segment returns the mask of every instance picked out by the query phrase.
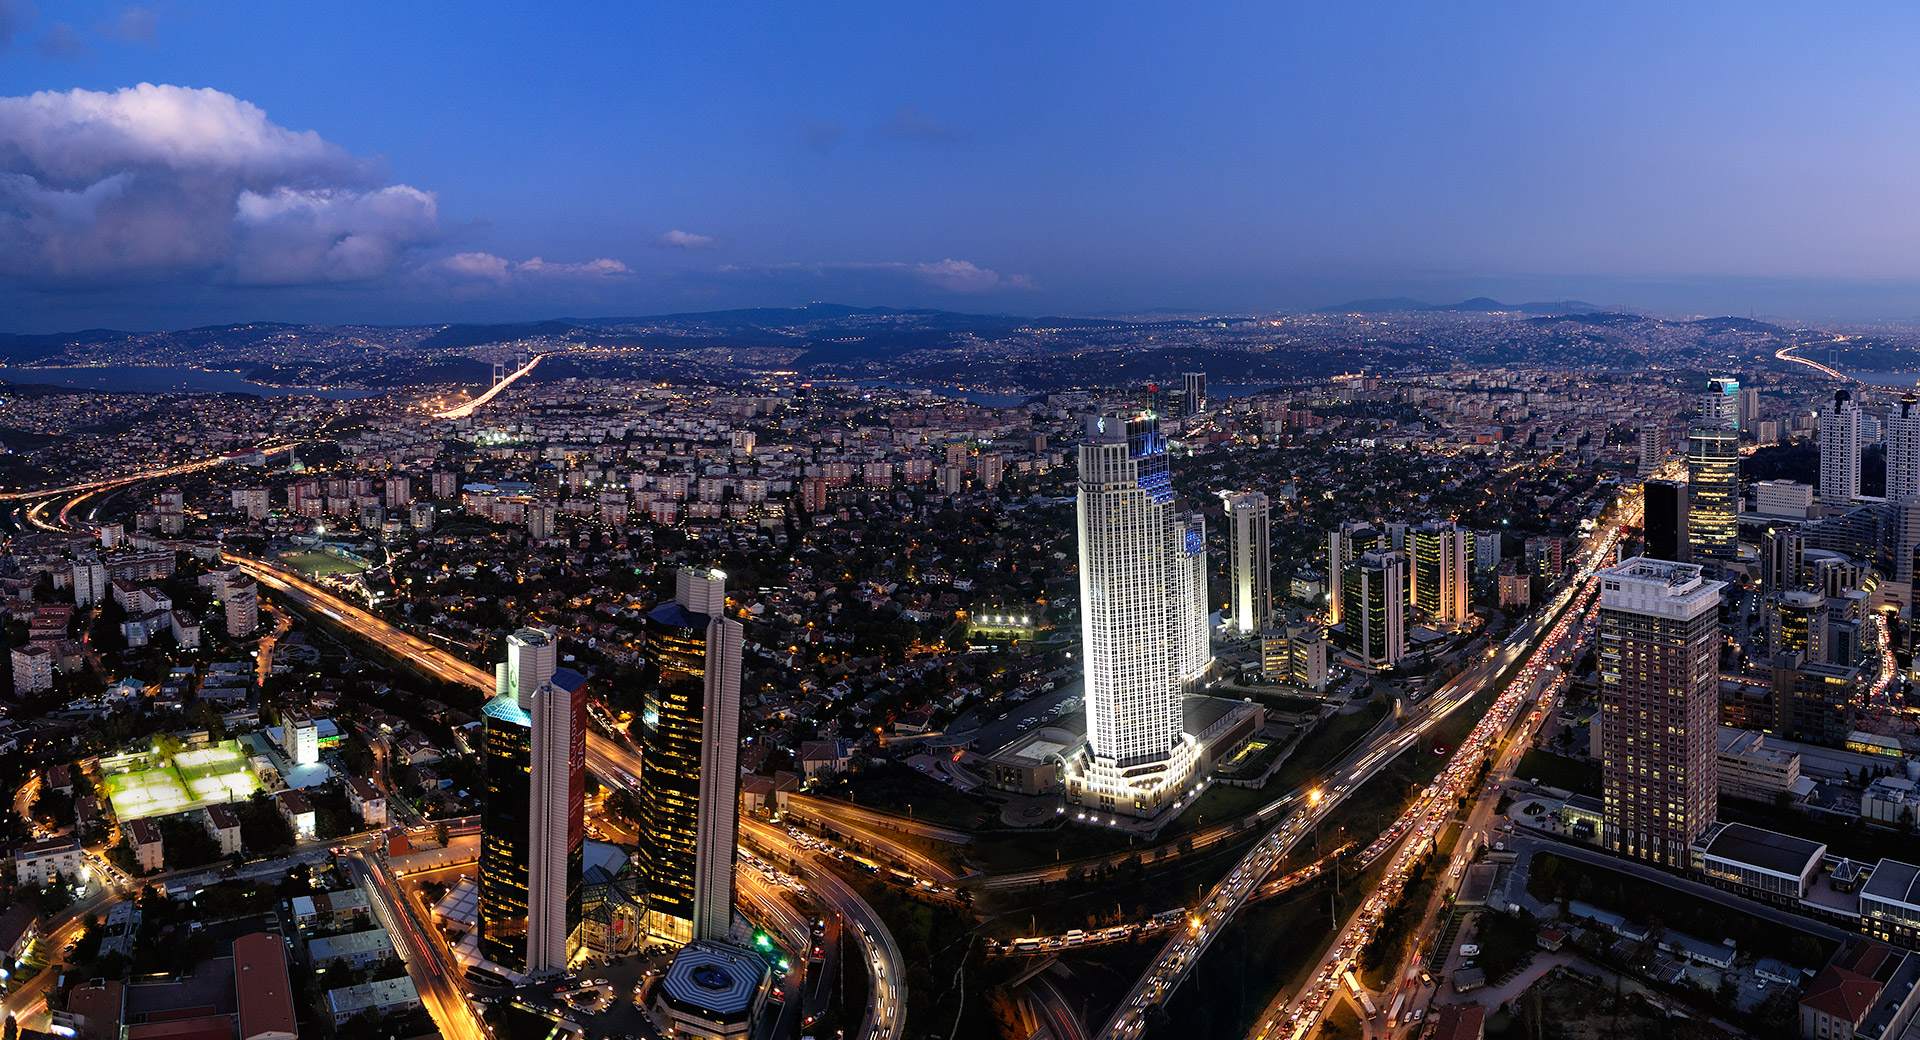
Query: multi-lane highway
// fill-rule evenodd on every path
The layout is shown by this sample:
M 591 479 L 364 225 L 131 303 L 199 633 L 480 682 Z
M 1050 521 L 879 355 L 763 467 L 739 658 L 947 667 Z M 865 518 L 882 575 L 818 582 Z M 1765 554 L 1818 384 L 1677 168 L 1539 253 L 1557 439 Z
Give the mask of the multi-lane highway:
M 422 908 L 413 903 L 377 855 L 371 858 L 355 846 L 345 858 L 356 883 L 370 896 L 374 910 L 400 950 L 421 1000 L 444 1037 L 454 1040 L 491 1040 L 492 1034 L 466 995 L 462 970 L 445 944 L 425 921 L 429 919 Z
M 133 474 L 55 488 L 0 492 L 0 501 L 50 500 L 140 481 L 188 474 L 246 458 L 254 454 L 274 454 L 291 449 L 294 445 L 287 443 L 277 443 L 281 438 L 273 438 L 252 449 L 226 453 L 172 466 L 143 471 Z
M 1170 940 L 1116 1009 L 1099 1035 L 1116 1040 L 1132 1040 L 1143 1031 L 1149 1009 L 1164 1002 L 1185 978 L 1265 876 L 1293 846 L 1347 796 L 1503 674 L 1512 663 L 1525 659 L 1530 663 L 1521 671 L 1530 686 L 1533 677 L 1526 673 L 1547 663 L 1537 652 L 1542 643 L 1556 643 L 1565 633 L 1568 613 L 1598 562 L 1611 552 L 1621 532 L 1617 517 L 1592 536 L 1578 577 L 1516 631 L 1489 657 L 1446 684 L 1403 726 L 1346 755 L 1311 793 L 1295 802 L 1297 807 L 1263 836 L 1193 912 L 1188 928 Z M 1423 817 L 1411 812 L 1391 827 L 1383 838 L 1395 841 L 1406 836 Z M 1261 809 L 1260 817 L 1276 813 L 1289 802 L 1290 794 Z

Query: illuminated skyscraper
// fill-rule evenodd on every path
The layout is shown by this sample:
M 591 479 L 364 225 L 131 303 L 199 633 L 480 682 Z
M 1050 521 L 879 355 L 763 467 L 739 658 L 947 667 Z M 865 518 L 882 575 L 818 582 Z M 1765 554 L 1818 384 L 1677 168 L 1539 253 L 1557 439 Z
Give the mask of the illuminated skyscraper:
M 1343 590 L 1345 586 L 1344 571 L 1349 564 L 1365 553 L 1379 549 L 1390 549 L 1385 532 L 1369 523 L 1355 521 L 1345 523 L 1329 533 L 1327 545 L 1327 585 L 1328 607 L 1326 623 L 1330 626 L 1343 622 Z
M 1862 415 L 1852 400 L 1849 391 L 1843 388 L 1835 391 L 1832 405 L 1821 412 L 1819 423 L 1820 454 L 1819 497 L 1824 504 L 1843 507 L 1851 504 L 1860 495 L 1860 468 L 1862 433 Z
M 1739 413 L 1740 386 L 1737 380 L 1731 376 L 1710 378 L 1707 391 L 1700 396 L 1699 403 L 1701 414 L 1699 425 L 1731 429 L 1737 432 L 1740 428 Z
M 1104 416 L 1088 420 L 1085 442 L 1080 446 L 1077 517 L 1088 742 L 1070 758 L 1065 779 L 1068 801 L 1099 811 L 1151 818 L 1178 803 L 1195 766 L 1196 741 L 1182 731 L 1183 670 L 1191 662 L 1186 611 L 1193 561 L 1184 546 L 1189 528 L 1176 511 L 1165 442 L 1152 411 L 1133 416 Z
M 1679 868 L 1689 864 L 1689 846 L 1716 817 L 1719 660 L 1719 607 L 1724 583 L 1705 580 L 1700 567 L 1639 557 L 1601 571 L 1599 657 L 1605 841 L 1615 852 Z
M 679 944 L 700 939 L 725 940 L 730 932 L 734 898 L 733 880 L 738 830 L 738 766 L 743 626 L 725 615 L 725 574 L 717 570 L 687 567 L 676 572 L 676 598 L 653 609 L 646 618 L 645 680 L 650 684 L 642 715 L 643 779 L 640 801 L 640 863 L 648 882 L 647 927 L 654 935 Z
M 508 637 L 508 660 L 496 668 L 496 695 L 483 708 L 487 800 L 482 819 L 479 913 L 480 954 L 498 965 L 536 977 L 564 971 L 570 959 L 572 939 L 581 917 L 580 896 L 584 839 L 585 718 L 584 679 L 576 671 L 556 668 L 557 643 L 553 632 L 524 628 Z
M 1688 509 L 1688 531 L 1695 560 L 1709 559 L 1732 560 L 1737 553 L 1739 498 L 1738 489 L 1739 458 L 1736 432 L 1727 428 L 1694 428 L 1689 433 L 1687 462 L 1689 471 Z
M 1455 623 L 1463 622 L 1471 615 L 1470 602 L 1472 564 L 1474 544 L 1472 532 L 1451 523 L 1435 523 L 1423 524 L 1412 531 L 1410 537 L 1412 547 L 1411 598 L 1418 613 L 1431 620 Z
M 1243 636 L 1257 636 L 1269 626 L 1272 616 L 1270 535 L 1271 527 L 1269 500 L 1264 493 L 1247 492 L 1225 496 L 1225 503 L 1230 525 L 1229 573 L 1231 582 L 1231 627 L 1234 633 Z
M 1406 624 L 1408 564 L 1405 554 L 1389 551 L 1371 551 L 1350 562 L 1343 570 L 1341 625 L 1333 633 L 1337 644 L 1344 648 L 1356 666 L 1371 671 L 1386 671 L 1398 666 L 1406 651 Z

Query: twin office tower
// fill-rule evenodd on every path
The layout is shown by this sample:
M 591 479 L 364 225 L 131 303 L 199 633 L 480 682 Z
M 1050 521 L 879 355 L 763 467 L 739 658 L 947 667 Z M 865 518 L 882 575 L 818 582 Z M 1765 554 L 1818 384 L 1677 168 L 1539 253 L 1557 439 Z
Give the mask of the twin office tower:
M 648 613 L 644 677 L 649 687 L 642 715 L 642 774 L 636 795 L 647 932 L 670 942 L 726 938 L 731 930 L 737 811 L 742 626 L 725 616 L 725 575 L 717 570 L 682 568 L 676 575 L 676 597 Z M 551 631 L 524 628 L 508 638 L 508 659 L 496 669 L 496 695 L 483 707 L 487 802 L 483 812 L 478 925 L 479 954 L 494 965 L 537 978 L 564 971 L 577 952 L 582 910 L 586 744 L 585 677 L 557 665 L 557 640 Z

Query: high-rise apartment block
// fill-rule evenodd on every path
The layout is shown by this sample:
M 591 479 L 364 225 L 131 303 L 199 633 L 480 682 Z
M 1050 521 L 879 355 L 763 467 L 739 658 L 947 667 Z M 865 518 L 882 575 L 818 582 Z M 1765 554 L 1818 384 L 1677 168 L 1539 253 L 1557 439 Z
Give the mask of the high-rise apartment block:
M 1150 818 L 1181 804 L 1196 763 L 1197 742 L 1183 731 L 1182 696 L 1186 669 L 1197 655 L 1187 644 L 1193 624 L 1181 613 L 1188 609 L 1194 560 L 1186 542 L 1193 529 L 1177 511 L 1169 476 L 1167 446 L 1153 412 L 1129 416 L 1109 415 L 1090 419 L 1079 452 L 1077 510 L 1087 743 L 1070 757 L 1065 779 L 1068 801 L 1098 811 Z
M 1843 507 L 1851 504 L 1860 495 L 1860 465 L 1863 434 L 1862 414 L 1845 388 L 1834 392 L 1832 404 L 1821 412 L 1819 423 L 1820 456 L 1819 497 L 1825 505 Z
M 1666 453 L 1666 433 L 1663 424 L 1655 422 L 1646 422 L 1639 427 L 1636 444 L 1637 450 L 1636 474 L 1643 478 L 1650 476 L 1659 470 L 1664 461 Z
M 738 831 L 738 763 L 741 711 L 740 686 L 744 626 L 726 615 L 725 573 L 687 566 L 676 572 L 676 596 L 647 614 L 644 656 L 648 689 L 642 713 L 644 782 L 639 796 L 640 863 L 648 883 L 646 926 L 650 933 L 673 943 L 728 938 L 734 902 L 733 882 Z
M 1236 635 L 1252 636 L 1266 630 L 1272 614 L 1270 533 L 1271 527 L 1269 501 L 1265 493 L 1248 492 L 1225 496 L 1230 529 L 1229 570 L 1231 585 L 1230 627 Z
M 1909 391 L 1899 401 L 1889 416 L 1886 431 L 1886 499 L 1895 503 L 1907 498 L 1920 497 L 1920 400 Z
M 1601 722 L 1599 751 L 1603 768 L 1605 842 L 1616 852 L 1674 867 L 1689 865 L 1689 847 L 1717 814 L 1717 744 L 1721 582 L 1706 580 L 1700 566 L 1638 557 L 1601 571 L 1599 645 Z
M 551 631 L 524 628 L 508 637 L 508 659 L 496 668 L 496 695 L 484 705 L 483 755 L 487 790 L 479 868 L 479 952 L 490 962 L 533 977 L 550 976 L 567 968 L 581 915 L 586 719 L 583 677 L 570 669 L 557 669 L 557 640 Z

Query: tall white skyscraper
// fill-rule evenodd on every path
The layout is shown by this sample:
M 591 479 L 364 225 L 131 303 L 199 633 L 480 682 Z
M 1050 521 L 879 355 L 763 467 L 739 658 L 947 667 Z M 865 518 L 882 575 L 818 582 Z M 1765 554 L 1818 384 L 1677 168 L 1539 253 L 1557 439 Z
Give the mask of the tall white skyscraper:
M 1666 435 L 1664 426 L 1659 423 L 1649 422 L 1641 424 L 1637 437 L 1637 447 L 1638 453 L 1636 474 L 1641 477 L 1647 477 L 1657 472 L 1666 457 Z
M 1835 391 L 1832 405 L 1821 412 L 1819 424 L 1820 450 L 1820 500 L 1830 506 L 1850 505 L 1860 494 L 1860 465 L 1862 434 L 1861 414 L 1847 390 L 1843 388 Z
M 1260 491 L 1226 495 L 1225 504 L 1230 524 L 1229 572 L 1232 585 L 1230 627 L 1234 633 L 1244 636 L 1259 635 L 1270 623 L 1272 613 L 1270 535 L 1271 524 L 1269 498 Z
M 1920 399 L 1909 391 L 1900 400 L 1888 418 L 1886 437 L 1886 497 L 1892 503 L 1905 498 L 1920 497 Z
M 1188 528 L 1176 512 L 1165 442 L 1153 412 L 1090 418 L 1079 454 L 1077 518 L 1088 743 L 1070 759 L 1065 780 L 1068 801 L 1096 811 L 1150 818 L 1180 802 L 1195 766 L 1197 742 L 1182 729 L 1183 648 L 1189 623 L 1180 616 L 1190 588 L 1192 559 L 1183 549 Z

